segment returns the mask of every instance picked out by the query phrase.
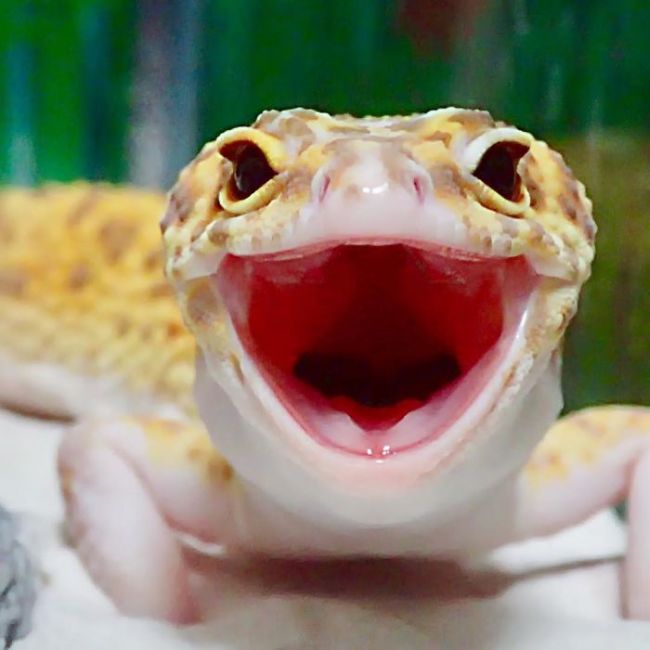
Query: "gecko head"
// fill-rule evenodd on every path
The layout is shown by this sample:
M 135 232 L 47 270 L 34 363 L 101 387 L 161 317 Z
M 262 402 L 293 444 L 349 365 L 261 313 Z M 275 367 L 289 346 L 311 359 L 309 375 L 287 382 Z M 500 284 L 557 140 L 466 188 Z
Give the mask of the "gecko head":
M 557 154 L 522 130 L 494 122 L 486 112 L 451 108 L 405 117 L 353 118 L 300 109 L 264 112 L 251 127 L 230 129 L 211 142 L 181 174 L 162 224 L 167 253 L 167 271 L 187 322 L 202 351 L 197 388 L 201 413 L 221 450 L 244 477 L 268 490 L 301 491 L 305 482 L 333 485 L 347 495 L 413 494 L 414 490 L 460 491 L 480 490 L 519 466 L 559 410 L 558 346 L 576 307 L 580 287 L 589 275 L 595 230 L 584 189 Z

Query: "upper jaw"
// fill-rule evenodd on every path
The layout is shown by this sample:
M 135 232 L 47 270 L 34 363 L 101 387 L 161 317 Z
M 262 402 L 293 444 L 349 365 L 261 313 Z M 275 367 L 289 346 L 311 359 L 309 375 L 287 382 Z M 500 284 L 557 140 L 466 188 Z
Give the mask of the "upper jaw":
M 185 280 L 212 274 L 226 253 L 242 256 L 289 254 L 345 242 L 358 243 L 374 241 L 406 242 L 423 247 L 433 246 L 485 257 L 512 257 L 524 254 L 538 275 L 573 282 L 582 281 L 588 273 L 589 258 L 576 255 L 562 238 L 533 220 L 510 217 L 478 207 L 467 200 L 444 200 L 426 193 L 420 198 L 400 187 L 377 186 L 361 197 L 347 197 L 340 193 L 335 194 L 325 202 L 319 202 L 312 191 L 310 200 L 295 212 L 280 213 L 267 220 L 255 215 L 244 215 L 214 222 L 195 243 L 190 256 L 178 262 Z M 215 251 L 211 241 L 225 241 L 225 247 Z

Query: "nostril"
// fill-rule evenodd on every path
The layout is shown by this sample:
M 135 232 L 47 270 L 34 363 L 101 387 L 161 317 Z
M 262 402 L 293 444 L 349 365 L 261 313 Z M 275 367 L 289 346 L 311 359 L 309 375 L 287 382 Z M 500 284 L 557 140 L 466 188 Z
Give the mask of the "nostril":
M 317 195 L 319 203 L 323 201 L 330 187 L 331 181 L 329 175 L 325 174 L 322 178 L 318 190 Z
M 412 185 L 415 192 L 417 198 L 420 203 L 424 203 L 426 196 L 426 184 L 424 178 L 420 175 L 415 175 L 412 180 Z

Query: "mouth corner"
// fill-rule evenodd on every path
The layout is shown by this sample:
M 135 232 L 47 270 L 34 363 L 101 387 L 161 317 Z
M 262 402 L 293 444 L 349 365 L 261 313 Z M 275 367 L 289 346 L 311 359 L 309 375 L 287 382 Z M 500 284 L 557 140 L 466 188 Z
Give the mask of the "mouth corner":
M 350 454 L 381 458 L 417 448 L 442 437 L 462 415 L 479 402 L 486 386 L 504 364 L 508 350 L 512 347 L 538 279 L 525 257 L 483 257 L 433 246 L 423 247 L 401 242 L 364 243 L 334 243 L 329 247 L 287 255 L 246 256 L 227 255 L 214 278 L 241 343 L 278 401 L 306 434 L 324 446 Z

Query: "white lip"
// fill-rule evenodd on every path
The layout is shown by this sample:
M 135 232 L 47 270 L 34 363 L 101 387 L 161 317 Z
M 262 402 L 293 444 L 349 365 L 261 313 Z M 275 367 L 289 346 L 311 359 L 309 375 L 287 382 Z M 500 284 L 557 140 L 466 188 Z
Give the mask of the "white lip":
M 459 285 L 468 311 L 460 312 L 461 323 L 477 322 L 461 336 L 485 332 L 485 327 L 472 310 L 476 298 L 470 291 L 476 278 L 501 277 L 499 302 L 490 301 L 491 305 L 499 304 L 502 322 L 491 343 L 472 361 L 461 365 L 462 371 L 431 391 L 426 398 L 422 394 L 392 421 L 383 419 L 381 408 L 372 413 L 357 410 L 355 397 L 346 389 L 332 393 L 319 387 L 319 380 L 296 374 L 294 361 L 269 361 L 269 355 L 282 354 L 282 344 L 277 341 L 258 349 L 255 337 L 248 328 L 250 322 L 264 323 L 264 332 L 279 326 L 285 333 L 284 315 L 250 319 L 251 300 L 255 299 L 246 286 L 239 286 L 237 277 L 249 281 L 260 273 L 266 283 L 272 276 L 277 286 L 302 286 L 305 271 L 312 273 L 316 267 L 346 254 L 335 251 L 383 249 L 377 242 L 370 246 L 339 246 L 337 242 L 330 242 L 325 251 L 275 255 L 256 261 L 227 263 L 223 271 L 216 274 L 229 314 L 230 335 L 236 345 L 247 385 L 252 388 L 279 428 L 291 431 L 297 436 L 314 438 L 320 445 L 343 453 L 380 459 L 396 453 L 402 454 L 433 444 L 437 439 L 446 438 L 478 408 L 477 418 L 491 410 L 490 386 L 512 368 L 512 354 L 521 346 L 531 306 L 535 302 L 537 279 L 527 263 L 466 255 L 462 252 L 428 250 L 408 254 L 421 266 L 428 258 L 432 265 L 425 277 L 438 279 L 428 287 Z M 443 334 L 444 345 L 457 360 L 459 347 L 465 348 L 465 338 L 457 338 L 455 348 Z M 263 302 L 274 303 L 269 286 L 263 285 Z M 313 337 L 307 347 L 300 349 L 300 355 L 319 348 Z M 317 331 L 323 320 L 320 316 L 318 322 L 306 327 L 307 332 Z M 326 355 L 347 349 L 336 342 Z M 377 321 L 372 316 L 370 321 L 360 321 L 364 328 L 373 327 Z M 293 257 L 300 257 L 299 266 L 284 264 Z M 382 354 L 379 350 L 369 347 L 364 354 Z M 355 345 L 342 355 L 354 355 L 357 349 Z M 372 261 L 378 257 L 356 257 L 352 259 Z M 382 262 L 393 259 L 389 248 Z M 439 274 L 441 262 L 444 269 L 441 275 L 427 276 L 429 272 Z M 299 332 L 296 340 L 290 333 L 288 341 L 302 340 Z M 444 301 L 433 309 L 446 310 Z M 393 250 L 405 250 L 401 241 Z M 338 282 L 348 283 L 340 276 L 335 276 Z M 340 397 L 348 404 L 332 401 Z M 402 345 L 397 337 L 394 341 L 396 347 Z M 405 393 L 400 399 L 411 399 Z M 315 372 L 323 373 L 321 366 Z
M 480 394 L 442 435 L 423 444 L 388 457 L 365 458 L 355 454 L 351 454 L 320 443 L 309 435 L 284 406 L 255 363 L 245 350 L 230 319 L 227 324 L 235 355 L 239 359 L 244 382 L 254 396 L 261 409 L 256 409 L 261 416 L 259 430 L 270 436 L 279 436 L 281 442 L 300 456 L 305 463 L 316 463 L 327 472 L 328 467 L 334 476 L 341 472 L 361 481 L 372 466 L 388 477 L 383 467 L 390 466 L 392 475 L 403 482 L 405 471 L 414 478 L 418 475 L 418 467 L 430 471 L 450 456 L 475 429 L 481 425 L 496 411 L 499 402 L 507 403 L 515 395 L 503 393 L 507 381 L 518 391 L 523 380 L 529 373 L 533 360 L 524 352 L 530 318 L 536 301 L 537 293 L 533 291 L 513 336 L 509 337 L 502 359 L 487 382 L 483 386 Z M 206 359 L 211 373 L 215 378 L 221 375 L 219 365 L 207 354 Z M 230 386 L 236 391 L 230 392 L 234 402 L 240 402 L 241 386 Z M 269 418 L 273 426 L 266 426 L 261 422 Z M 416 411 L 411 416 L 419 417 Z

